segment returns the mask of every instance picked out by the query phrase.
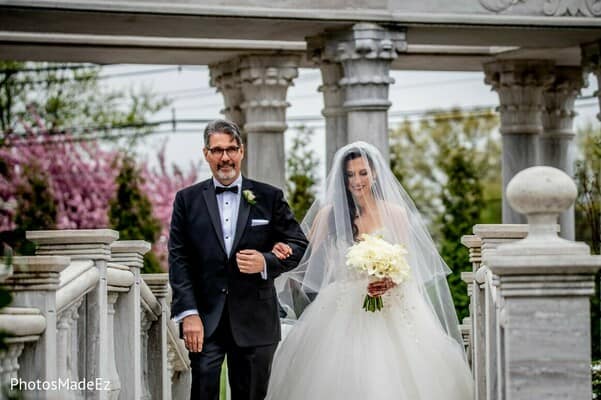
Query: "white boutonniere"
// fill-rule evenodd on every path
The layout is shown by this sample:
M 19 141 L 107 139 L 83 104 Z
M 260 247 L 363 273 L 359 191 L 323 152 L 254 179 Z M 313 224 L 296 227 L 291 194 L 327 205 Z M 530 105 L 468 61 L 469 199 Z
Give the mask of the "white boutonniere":
M 248 190 L 244 190 L 242 193 L 245 199 L 249 204 L 254 205 L 256 204 L 256 197 L 254 193 L 250 190 L 246 189 Z

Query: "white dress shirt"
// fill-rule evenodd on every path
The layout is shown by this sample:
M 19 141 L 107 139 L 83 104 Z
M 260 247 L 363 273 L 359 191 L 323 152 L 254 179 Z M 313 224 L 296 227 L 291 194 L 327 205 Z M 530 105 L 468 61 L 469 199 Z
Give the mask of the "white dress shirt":
M 234 239 L 236 234 L 236 228 L 241 197 L 242 176 L 240 175 L 231 185 L 227 186 L 223 185 L 213 177 L 213 182 L 215 187 L 238 187 L 238 193 L 229 192 L 227 191 L 216 195 L 219 211 L 224 242 L 228 258 L 230 255 Z M 181 313 L 172 318 L 175 322 L 179 322 L 185 317 L 189 315 L 198 315 L 198 312 L 195 308 L 181 312 Z M 260 272 L 263 279 L 267 279 L 266 265 L 264 265 L 264 269 Z

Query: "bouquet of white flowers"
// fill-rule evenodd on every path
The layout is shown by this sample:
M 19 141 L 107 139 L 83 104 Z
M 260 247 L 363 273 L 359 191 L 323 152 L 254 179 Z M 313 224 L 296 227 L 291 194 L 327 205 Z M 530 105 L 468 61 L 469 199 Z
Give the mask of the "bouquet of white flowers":
M 400 244 L 392 244 L 384 240 L 380 237 L 367 234 L 363 234 L 360 241 L 349 248 L 346 255 L 346 265 L 350 267 L 366 273 L 370 277 L 375 277 L 380 279 L 389 278 L 396 284 L 400 284 L 408 279 L 410 274 L 410 268 L 405 257 L 408 253 L 405 247 Z M 367 311 L 380 311 L 383 307 L 383 301 L 381 296 L 372 297 L 367 293 L 362 307 Z

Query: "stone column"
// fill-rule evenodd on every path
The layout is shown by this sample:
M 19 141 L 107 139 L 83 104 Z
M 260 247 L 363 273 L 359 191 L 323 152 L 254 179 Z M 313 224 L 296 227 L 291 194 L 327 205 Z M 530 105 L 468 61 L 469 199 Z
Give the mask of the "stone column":
M 544 131 L 540 138 L 540 159 L 542 165 L 551 166 L 566 172 L 570 177 L 574 177 L 574 167 L 575 157 L 573 145 L 574 132 L 573 121 L 576 114 L 574 110 L 575 99 L 579 94 L 582 87 L 586 86 L 586 79 L 581 68 L 577 67 L 556 67 L 552 85 L 544 93 L 544 108 L 542 119 Z M 562 213 L 559 220 L 561 228 L 560 235 L 565 238 L 571 240 L 575 240 L 575 224 L 574 207 L 572 206 Z
M 597 78 L 598 85 L 598 89 L 595 94 L 598 98 L 600 109 L 601 107 L 601 40 L 596 42 L 587 44 L 581 46 L 582 64 L 583 70 L 587 73 L 593 73 Z M 597 114 L 597 118 L 601 121 L 601 112 Z
M 78 355 L 79 351 L 77 329 L 77 322 L 79 318 L 79 309 L 85 297 L 81 297 L 58 314 L 57 333 L 58 337 L 57 350 L 58 357 L 57 361 L 58 367 L 58 375 L 64 379 L 68 378 L 72 381 L 79 381 L 78 370 Z M 62 398 L 67 399 L 79 399 L 85 395 L 78 390 L 74 390 L 71 388 L 62 388 L 61 393 Z
M 141 346 L 142 351 L 141 352 L 142 376 L 141 378 L 142 390 L 140 399 L 145 400 L 151 400 L 152 398 L 150 387 L 150 376 L 152 372 L 148 363 L 148 353 L 149 337 L 148 332 L 156 317 L 152 312 L 142 309 L 140 314 L 141 320 L 141 330 L 140 334 Z
M 513 176 L 521 170 L 538 164 L 538 135 L 543 131 L 541 115 L 543 108 L 543 93 L 545 89 L 552 81 L 553 63 L 548 61 L 536 60 L 501 60 L 484 64 L 485 80 L 499 94 L 501 123 L 500 131 L 502 135 L 503 151 L 502 163 L 503 179 L 503 223 L 525 223 L 525 217 L 511 209 L 506 199 L 505 188 Z
M 344 88 L 345 100 L 343 106 L 347 114 L 347 129 L 349 142 L 361 140 L 371 143 L 381 151 L 387 161 L 389 157 L 389 145 L 387 112 L 391 105 L 388 96 L 389 85 L 395 82 L 389 75 L 390 64 L 398 55 L 407 49 L 404 28 L 387 28 L 371 23 L 357 23 L 350 30 L 333 34 L 327 39 L 337 41 L 337 50 L 336 60 L 342 64 L 344 71 L 344 76 L 338 83 Z
M 38 340 L 23 350 L 21 361 L 20 377 L 25 381 L 40 381 L 57 382 L 59 377 L 57 366 L 57 319 L 56 292 L 58 288 L 60 272 L 68 266 L 70 262 L 69 257 L 51 256 L 40 256 L 36 257 L 14 257 L 12 261 L 13 269 L 13 275 L 7 278 L 6 285 L 13 293 L 12 307 L 30 307 L 38 309 L 45 318 L 45 329 Z M 29 392 L 32 398 L 41 399 L 61 399 L 63 395 L 59 391 L 45 390 L 39 390 L 33 395 Z
M 167 301 L 168 289 L 168 274 L 164 273 L 156 274 L 144 274 L 143 278 L 161 306 L 161 313 L 157 321 L 153 324 L 148 333 L 149 338 L 148 345 L 148 362 L 149 370 L 153 375 L 150 384 L 150 390 L 153 399 L 158 398 L 165 400 L 171 400 L 171 374 L 169 370 L 168 349 L 168 329 L 167 325 L 170 314 L 169 305 Z
M 528 236 L 523 240 L 499 246 L 496 251 L 483 255 L 483 262 L 497 278 L 495 282 L 499 297 L 499 368 L 504 380 L 502 390 L 503 398 L 508 400 L 559 399 L 587 400 L 592 397 L 591 388 L 590 320 L 589 299 L 594 292 L 594 277 L 601 265 L 601 256 L 591 256 L 587 245 L 562 239 L 557 234 L 556 223 L 558 215 L 570 206 L 577 196 L 576 186 L 566 174 L 556 168 L 539 166 L 527 169 L 517 174 L 507 186 L 507 198 L 517 211 L 528 215 Z
M 92 260 L 99 275 L 98 284 L 86 296 L 85 305 L 83 306 L 84 314 L 78 320 L 79 343 L 86 349 L 79 354 L 79 364 L 83 366 L 80 377 L 90 381 L 99 380 L 100 386 L 104 387 L 104 383 L 109 380 L 112 356 L 109 352 L 109 335 L 113 335 L 108 328 L 108 290 L 107 263 L 110 259 L 110 244 L 118 238 L 118 232 L 113 230 L 105 229 L 95 230 L 64 230 L 28 231 L 25 236 L 37 245 L 36 255 L 59 255 L 68 256 L 73 260 Z M 110 392 L 102 390 L 87 392 L 94 399 L 108 399 Z
M 247 173 L 249 177 L 266 182 L 283 189 L 285 185 L 285 164 L 284 133 L 287 129 L 286 118 L 286 108 L 290 106 L 286 100 L 287 90 L 298 73 L 297 68 L 301 58 L 297 55 L 248 55 L 240 58 L 240 72 L 241 88 L 244 100 L 240 106 L 245 116 L 244 130 L 247 135 Z
M 243 97 L 240 79 L 240 73 L 239 71 L 240 61 L 239 57 L 234 59 L 209 66 L 210 74 L 210 84 L 217 89 L 217 91 L 222 93 L 225 107 L 221 112 L 227 119 L 237 124 L 241 130 L 243 142 L 247 144 L 247 135 L 243 129 L 245 124 L 245 115 L 241 107 L 244 99 Z M 247 158 L 245 157 L 242 162 L 242 170 L 243 174 L 247 174 Z
M 127 382 L 121 388 L 121 397 L 127 399 L 140 399 L 142 395 L 142 366 L 141 351 L 145 351 L 141 344 L 141 324 L 140 271 L 143 266 L 143 258 L 145 253 L 149 251 L 151 247 L 150 243 L 140 240 L 131 240 L 127 241 L 116 241 L 111 244 L 111 261 L 128 267 L 133 276 L 133 283 L 127 293 L 121 293 L 117 305 L 118 311 L 115 316 L 114 332 L 115 338 L 115 356 L 117 370 L 122 382 Z
M 323 93 L 324 105 L 322 113 L 325 119 L 326 172 L 330 170 L 334 154 L 341 147 L 348 143 L 347 124 L 347 114 L 343 107 L 344 99 L 345 101 L 344 89 L 339 82 L 343 77 L 344 73 L 342 65 L 336 61 L 337 50 L 337 42 L 332 40 L 326 41 L 326 35 L 320 35 L 307 38 L 308 56 L 321 70 L 322 80 L 322 84 L 318 90 Z

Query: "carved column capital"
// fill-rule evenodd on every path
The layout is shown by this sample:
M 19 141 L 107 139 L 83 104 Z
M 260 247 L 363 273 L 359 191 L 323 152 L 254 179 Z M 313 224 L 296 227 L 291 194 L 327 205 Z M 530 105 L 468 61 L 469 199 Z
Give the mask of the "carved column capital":
M 501 60 L 484 64 L 485 82 L 490 85 L 498 93 L 500 100 L 499 110 L 501 115 L 501 126 L 500 130 L 502 134 L 538 134 L 542 131 L 541 114 L 543 107 L 543 92 L 553 81 L 553 63 L 545 60 Z
M 241 87 L 240 70 L 239 72 L 240 60 L 238 57 L 216 64 L 209 65 L 210 75 L 210 85 L 216 88 L 218 92 L 222 93 L 225 107 L 221 112 L 227 119 L 232 121 L 242 128 L 245 122 L 245 116 L 241 108 L 243 101 L 243 95 Z
M 585 75 L 580 67 L 555 67 L 554 80 L 544 93 L 544 109 L 542 115 L 542 119 L 545 136 L 574 136 L 573 125 L 573 119 L 577 114 L 574 110 L 574 103 L 582 87 L 586 87 L 588 82 Z
M 337 60 L 342 61 L 352 59 L 393 60 L 401 53 L 405 52 L 407 48 L 405 29 L 395 27 L 387 28 L 371 23 L 359 23 L 354 25 L 337 46 Z
M 348 111 L 353 109 L 364 110 L 376 110 L 387 111 L 391 104 L 388 98 L 388 88 L 395 80 L 389 76 L 390 63 L 401 53 L 406 51 L 407 45 L 405 38 L 405 32 L 403 28 L 386 28 L 370 23 L 359 23 L 343 34 L 338 33 L 331 36 L 329 40 L 336 42 L 336 61 L 342 63 L 344 70 L 344 77 L 338 82 L 346 91 L 346 99 L 344 106 Z M 326 49 L 331 48 L 332 45 L 326 45 Z
M 247 133 L 283 133 L 287 128 L 285 116 L 286 108 L 290 105 L 286 100 L 287 89 L 293 84 L 293 80 L 298 76 L 298 65 L 301 58 L 297 55 L 250 55 L 241 57 L 239 66 L 241 86 L 244 101 L 240 106 L 245 113 L 246 121 L 244 128 Z

